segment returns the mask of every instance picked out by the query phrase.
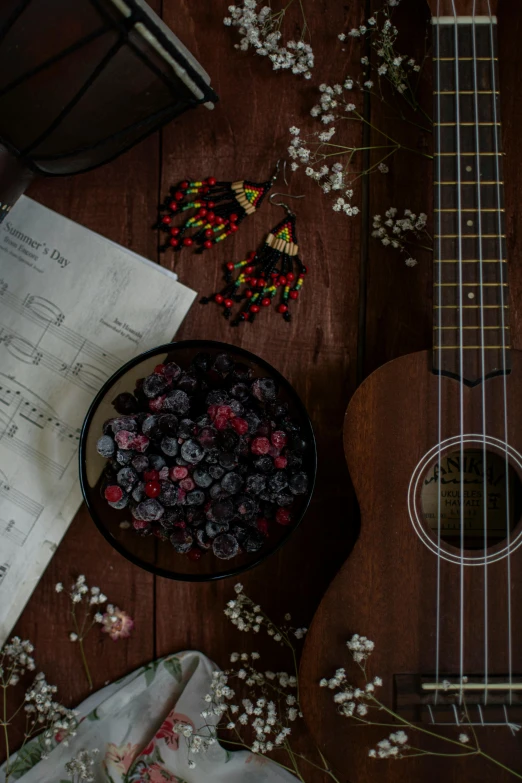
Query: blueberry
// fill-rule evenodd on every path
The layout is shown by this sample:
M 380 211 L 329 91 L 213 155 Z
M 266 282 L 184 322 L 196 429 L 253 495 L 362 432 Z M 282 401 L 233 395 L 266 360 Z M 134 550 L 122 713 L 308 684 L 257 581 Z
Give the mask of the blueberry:
M 227 470 L 230 470 L 236 466 L 237 461 L 234 455 L 230 453 L 224 452 L 219 454 L 219 464 Z
M 233 359 L 228 354 L 224 353 L 219 355 L 215 358 L 214 365 L 214 369 L 218 372 L 223 374 L 231 371 L 234 365 Z
M 250 529 L 247 537 L 243 543 L 243 549 L 248 553 L 252 553 L 258 551 L 262 546 L 264 542 L 264 538 L 261 532 L 255 529 Z
M 193 478 L 196 485 L 204 489 L 209 488 L 213 481 L 212 477 L 209 473 L 204 470 L 200 468 L 196 468 L 193 474 Z
M 168 386 L 166 379 L 161 374 L 153 373 L 145 378 L 141 387 L 146 397 L 150 398 L 154 398 L 164 393 Z
M 272 470 L 273 466 L 273 462 L 272 458 L 267 455 L 258 457 L 253 463 L 256 469 L 264 473 L 268 473 Z
M 249 394 L 249 388 L 246 384 L 242 383 L 236 383 L 230 388 L 230 393 L 235 399 L 240 401 L 244 401 L 248 398 Z
M 209 473 L 210 475 L 213 479 L 217 480 L 221 479 L 225 472 L 224 468 L 218 465 L 211 465 L 209 468 Z
M 212 546 L 213 553 L 220 559 L 224 559 L 225 560 L 230 559 L 236 556 L 239 550 L 239 546 L 235 537 L 229 534 L 220 534 L 214 540 Z
M 266 485 L 266 479 L 264 475 L 254 473 L 247 477 L 245 486 L 245 490 L 250 493 L 256 495 L 263 491 Z
M 144 490 L 145 482 L 139 481 L 134 487 L 132 491 L 132 497 L 138 504 L 144 499 L 145 495 Z
M 289 486 L 290 490 L 294 495 L 298 495 L 305 494 L 308 488 L 308 478 L 305 472 L 299 472 L 292 475 L 289 482 Z
M 205 527 L 205 532 L 207 536 L 211 539 L 215 538 L 219 534 L 227 532 L 229 528 L 228 522 L 221 522 L 207 521 Z
M 237 512 L 240 518 L 247 519 L 251 518 L 257 513 L 258 509 L 258 505 L 252 498 L 245 495 L 240 495 L 236 497 L 236 504 Z
M 234 508 L 233 504 L 230 500 L 226 499 L 224 500 L 213 504 L 210 510 L 213 519 L 217 521 L 230 521 L 234 515 Z
M 125 494 L 124 494 L 120 500 L 116 501 L 108 501 L 108 505 L 117 510 L 120 510 L 124 508 L 128 505 L 129 501 L 129 496 Z
M 196 508 L 187 508 L 185 516 L 186 522 L 192 527 L 196 528 L 206 523 L 206 519 L 203 510 Z
M 180 521 L 180 514 L 178 510 L 172 509 L 167 509 L 163 517 L 161 518 L 160 523 L 164 529 L 169 531 L 174 529 L 175 522 Z
M 241 417 L 243 415 L 244 411 L 244 406 L 237 400 L 232 399 L 234 400 L 230 400 L 229 405 L 231 409 L 235 416 Z
M 116 460 L 118 464 L 122 465 L 126 465 L 130 464 L 136 453 L 136 452 L 130 449 L 124 450 L 118 449 L 116 453 Z
M 229 452 L 233 452 L 237 446 L 239 442 L 239 435 L 233 430 L 230 429 L 219 432 L 217 437 L 220 446 L 224 451 Z
M 112 402 L 113 406 L 119 414 L 125 415 L 129 415 L 137 412 L 138 408 L 138 404 L 134 395 L 128 392 L 123 392 L 116 397 Z
M 164 377 L 168 380 L 172 381 L 176 381 L 181 374 L 181 368 L 174 362 L 169 362 L 164 365 L 163 372 Z
M 175 461 L 177 466 L 186 467 L 190 464 L 184 459 L 180 456 L 177 456 Z
M 137 509 L 140 515 L 140 518 L 146 521 L 157 521 L 164 515 L 164 507 L 154 498 L 149 498 L 143 501 L 138 505 Z
M 126 493 L 130 492 L 135 484 L 138 480 L 138 476 L 135 470 L 132 467 L 128 466 L 122 468 L 117 475 L 117 482 L 122 488 Z
M 200 489 L 195 489 L 186 495 L 186 505 L 199 506 L 205 504 L 205 493 Z
M 269 403 L 275 401 L 277 394 L 277 388 L 275 382 L 270 378 L 258 378 L 253 381 L 251 388 L 251 392 L 255 398 L 264 403 Z
M 268 489 L 273 493 L 279 493 L 283 491 L 288 485 L 287 478 L 284 471 L 278 471 L 269 478 L 268 483 Z
M 206 403 L 208 406 L 213 405 L 221 405 L 225 404 L 228 400 L 228 396 L 226 392 L 220 389 L 210 391 L 206 397 Z
M 196 539 L 198 544 L 200 548 L 206 551 L 210 549 L 212 545 L 212 541 L 207 534 L 205 529 L 200 528 L 196 530 Z
M 214 500 L 225 498 L 227 494 L 221 487 L 220 484 L 214 484 L 210 487 L 209 494 L 210 498 Z
M 224 491 L 230 494 L 236 494 L 240 489 L 243 484 L 243 478 L 238 474 L 233 472 L 229 472 L 222 478 L 221 482 L 221 486 Z
M 186 413 L 190 408 L 190 399 L 186 392 L 181 389 L 177 389 L 168 393 L 163 403 L 162 410 L 182 415 Z
M 193 358 L 192 364 L 199 370 L 203 372 L 207 372 L 210 368 L 211 364 L 211 357 L 209 353 L 204 352 L 200 352 Z
M 281 492 L 276 494 L 274 498 L 276 504 L 280 507 L 287 507 L 291 505 L 294 501 L 294 496 L 287 492 Z
M 162 467 L 166 466 L 166 462 L 163 456 L 156 454 L 149 454 L 149 461 L 150 467 L 154 470 L 160 471 Z
M 163 434 L 172 436 L 176 435 L 178 426 L 178 418 L 174 414 L 170 413 L 166 413 L 159 416 L 158 421 L 158 425 L 159 431 Z
M 250 380 L 253 376 L 253 369 L 244 364 L 240 363 L 236 363 L 232 370 L 232 375 L 235 380 L 243 382 Z
M 173 457 L 177 455 L 179 447 L 177 439 L 170 436 L 166 436 L 162 439 L 160 448 L 166 456 Z
M 175 551 L 181 554 L 189 552 L 192 547 L 194 540 L 190 532 L 185 528 L 176 528 L 169 537 Z
M 210 465 L 217 464 L 220 453 L 218 449 L 217 448 L 213 448 L 209 450 L 208 450 L 205 457 L 205 461 Z
M 129 432 L 137 432 L 137 422 L 135 418 L 127 416 L 123 416 L 116 418 L 112 419 L 111 423 L 111 427 L 114 434 L 122 430 L 125 430 Z
M 141 423 L 141 429 L 142 433 L 148 437 L 152 437 L 156 435 L 158 431 L 158 417 L 152 414 L 150 414 L 145 417 Z
M 194 394 L 197 389 L 198 385 L 197 378 L 192 375 L 188 373 L 183 373 L 181 377 L 177 383 L 178 389 L 190 394 Z M 180 411 L 181 413 L 186 411 Z
M 196 429 L 195 422 L 188 418 L 186 418 L 181 420 L 179 424 L 177 433 L 178 437 L 185 439 L 191 438 L 195 433 Z
M 149 463 L 149 458 L 144 454 L 137 454 L 132 460 L 132 465 L 137 472 L 141 473 L 148 469 Z
M 97 442 L 97 451 L 102 457 L 106 458 L 110 458 L 114 453 L 116 448 L 114 440 L 107 434 L 100 437 Z
M 169 481 L 160 481 L 161 490 L 158 499 L 164 506 L 171 507 L 177 505 L 178 501 L 178 489 L 176 485 Z
M 230 532 L 236 539 L 241 546 L 249 534 L 249 527 L 243 527 L 239 525 L 235 525 L 231 528 Z
M 244 418 L 247 422 L 249 426 L 249 430 L 248 430 L 250 434 L 254 434 L 257 430 L 261 422 L 261 420 L 254 412 L 250 411 L 245 414 Z
M 197 464 L 204 458 L 205 453 L 203 448 L 198 441 L 190 439 L 190 440 L 185 441 L 181 447 L 181 457 L 191 464 Z
M 216 440 L 216 431 L 211 427 L 207 426 L 202 428 L 197 437 L 200 443 L 205 450 L 209 450 L 213 448 L 215 444 Z

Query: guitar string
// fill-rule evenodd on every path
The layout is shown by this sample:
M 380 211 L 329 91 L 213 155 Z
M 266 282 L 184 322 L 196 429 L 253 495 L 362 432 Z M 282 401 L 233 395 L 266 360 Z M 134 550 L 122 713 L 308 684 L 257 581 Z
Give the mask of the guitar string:
M 460 607 L 459 630 L 460 639 L 459 660 L 460 682 L 462 686 L 464 674 L 464 538 L 464 470 L 464 397 L 463 380 L 464 376 L 463 349 L 463 274 L 462 251 L 462 233 L 458 232 L 457 242 L 458 246 L 459 290 L 459 360 L 460 376 L 459 399 L 460 435 L 460 495 L 461 499 L 460 510 Z M 457 170 L 456 174 L 457 188 L 457 219 L 462 226 L 461 179 L 461 172 L 459 163 L 461 159 L 460 146 L 460 110 L 459 95 L 460 89 L 459 68 L 458 19 L 454 0 L 452 0 L 454 23 L 455 72 L 456 150 Z M 463 691 L 461 687 L 459 698 L 461 705 L 463 698 Z
M 497 102 L 495 97 L 496 91 L 495 53 L 494 48 L 495 37 L 494 32 L 494 26 L 490 3 L 488 0 L 488 7 L 490 19 L 489 30 L 491 57 L 491 81 L 492 85 L 494 134 L 495 144 L 496 190 L 498 213 L 497 221 L 499 240 L 499 255 L 501 310 L 503 390 L 504 422 L 505 477 L 506 487 L 506 542 L 508 550 L 507 559 L 507 604 L 508 626 L 508 666 L 509 702 L 512 703 L 512 617 L 511 594 L 511 557 L 509 552 L 510 538 L 509 466 L 508 449 L 508 420 L 506 366 L 505 315 L 503 278 L 504 274 L 503 265 L 500 261 L 503 257 L 502 224 L 500 181 L 500 154 L 497 122 L 498 122 Z
M 488 610 L 488 582 L 487 537 L 488 524 L 487 507 L 487 460 L 486 437 L 486 388 L 485 377 L 486 373 L 485 356 L 484 305 L 483 264 L 482 221 L 481 210 L 481 162 L 480 158 L 479 109 L 476 26 L 475 17 L 476 0 L 474 0 L 472 18 L 472 41 L 474 92 L 474 107 L 476 162 L 475 180 L 477 181 L 477 224 L 480 292 L 480 324 L 481 334 L 480 338 L 481 354 L 481 376 L 483 455 L 483 516 L 484 580 L 484 704 L 487 705 L 488 695 L 488 627 L 489 623 Z
M 442 377 L 441 373 L 442 339 L 442 308 L 438 307 L 438 334 L 437 338 L 438 350 L 438 431 L 438 489 L 437 512 L 437 590 L 436 641 L 435 677 L 437 685 L 439 684 L 440 647 L 440 597 L 441 575 L 441 472 L 440 464 L 441 460 L 442 424 Z M 440 26 L 437 20 L 436 29 L 437 51 L 437 116 L 438 120 L 437 133 L 437 139 L 438 151 L 441 152 L 441 137 L 440 110 L 441 106 L 440 87 Z M 441 172 L 441 154 L 437 160 L 438 204 L 439 209 L 436 234 L 438 235 L 437 243 L 438 247 L 438 258 L 442 258 L 441 249 L 442 220 L 440 211 L 441 205 L 441 184 L 442 179 Z M 438 264 L 438 282 L 441 282 L 442 271 L 442 264 Z M 440 0 L 437 0 L 437 17 L 440 18 Z M 438 703 L 438 687 L 435 693 L 434 704 Z M 441 295 L 441 286 L 438 286 L 439 292 L 439 306 Z

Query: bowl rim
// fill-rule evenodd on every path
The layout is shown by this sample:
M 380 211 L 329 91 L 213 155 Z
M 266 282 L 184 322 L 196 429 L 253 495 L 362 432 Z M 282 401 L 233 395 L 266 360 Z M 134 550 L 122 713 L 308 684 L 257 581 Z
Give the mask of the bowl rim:
M 99 531 L 115 550 L 134 565 L 158 576 L 176 581 L 193 582 L 202 582 L 215 581 L 238 575 L 256 567 L 278 551 L 293 535 L 301 523 L 308 509 L 314 492 L 317 474 L 317 445 L 312 422 L 304 404 L 291 383 L 277 370 L 269 362 L 244 348 L 220 341 L 199 339 L 173 341 L 158 346 L 142 353 L 122 365 L 103 385 L 94 398 L 89 407 L 81 428 L 79 447 L 79 473 L 82 496 L 91 517 Z M 111 386 L 129 370 L 148 358 L 160 353 L 167 353 L 178 348 L 199 348 L 203 351 L 204 347 L 232 351 L 261 366 L 282 386 L 286 387 L 293 396 L 300 416 L 307 425 L 311 451 L 312 476 L 306 500 L 297 519 L 291 527 L 287 535 L 282 537 L 274 547 L 250 562 L 215 574 L 182 573 L 166 570 L 158 566 L 150 565 L 126 550 L 109 532 L 106 526 L 100 519 L 89 499 L 85 454 L 87 437 L 92 420 L 100 402 L 104 398 Z

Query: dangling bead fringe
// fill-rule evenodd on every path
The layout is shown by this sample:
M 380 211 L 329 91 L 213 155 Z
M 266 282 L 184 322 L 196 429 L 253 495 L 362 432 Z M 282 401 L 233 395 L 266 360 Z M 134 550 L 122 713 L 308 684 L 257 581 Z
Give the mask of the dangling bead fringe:
M 280 290 L 279 304 L 275 308 L 287 322 L 291 320 L 290 303 L 298 299 L 308 270 L 298 256 L 298 247 L 295 234 L 295 215 L 289 215 L 273 229 L 260 249 L 256 252 L 251 252 L 246 259 L 236 263 L 228 262 L 225 266 L 225 280 L 227 284 L 222 290 L 209 297 L 205 297 L 200 300 L 202 304 L 207 304 L 212 300 L 224 308 L 223 314 L 226 319 L 230 318 L 234 303 L 244 302 L 242 309 L 230 325 L 236 326 L 243 322 L 253 322 L 260 311 L 270 306 Z M 238 276 L 233 280 L 234 270 L 240 270 Z
M 158 222 L 154 227 L 165 232 L 167 236 L 165 242 L 159 246 L 160 251 L 164 252 L 170 248 L 176 251 L 196 245 L 198 253 L 209 249 L 237 231 L 242 221 L 256 211 L 272 186 L 275 177 L 264 183 L 256 183 L 244 180 L 235 182 L 218 182 L 212 176 L 203 181 L 182 181 L 170 189 L 170 194 L 160 206 Z M 178 227 L 172 226 L 176 216 L 194 209 L 194 214 Z

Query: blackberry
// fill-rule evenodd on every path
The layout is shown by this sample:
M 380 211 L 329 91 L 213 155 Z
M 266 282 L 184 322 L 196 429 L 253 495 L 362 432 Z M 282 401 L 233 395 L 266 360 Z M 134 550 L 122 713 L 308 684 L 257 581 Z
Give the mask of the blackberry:
M 287 507 L 291 505 L 294 501 L 294 496 L 286 492 L 282 492 L 275 495 L 275 503 L 280 507 Z
M 205 450 L 209 450 L 213 448 L 216 442 L 216 431 L 212 427 L 206 426 L 202 428 L 197 437 L 198 440 Z
M 161 481 L 160 484 L 161 490 L 158 496 L 158 501 L 166 507 L 170 507 L 174 506 L 178 504 L 178 489 L 176 485 L 169 481 Z
M 253 464 L 255 468 L 263 473 L 268 473 L 272 471 L 273 467 L 273 461 L 271 457 L 267 456 L 261 456 L 254 460 Z
M 308 479 L 307 474 L 303 472 L 298 472 L 300 473 L 295 473 L 290 477 L 289 486 L 290 491 L 295 495 L 299 495 L 306 494 L 308 487 Z
M 159 374 L 154 373 L 143 379 L 142 390 L 146 397 L 150 398 L 154 398 L 165 392 L 168 387 L 168 384 L 165 378 Z
M 114 440 L 107 434 L 100 436 L 97 442 L 97 451 L 102 457 L 107 458 L 112 457 L 115 451 L 116 447 Z
M 230 388 L 230 393 L 236 400 L 243 401 L 247 400 L 249 396 L 249 388 L 246 384 L 242 383 L 236 383 Z
M 228 560 L 236 556 L 239 550 L 239 546 L 236 538 L 229 534 L 220 534 L 214 540 L 212 546 L 213 553 L 220 559 Z
M 204 449 L 203 448 L 198 441 L 190 439 L 184 442 L 181 447 L 181 454 L 182 458 L 191 464 L 196 464 L 200 462 L 205 455 Z
M 204 489 L 208 488 L 213 482 L 212 476 L 204 470 L 200 468 L 196 468 L 193 474 L 193 478 L 196 485 Z
M 234 365 L 232 358 L 228 354 L 224 353 L 219 355 L 215 358 L 214 365 L 214 369 L 218 372 L 222 374 L 227 373 L 231 371 Z
M 252 494 L 257 495 L 265 489 L 266 483 L 266 479 L 264 475 L 254 473 L 248 476 L 246 480 L 245 487 L 246 491 Z
M 177 439 L 170 436 L 166 436 L 162 439 L 160 447 L 165 455 L 171 457 L 175 457 L 178 453 L 179 447 Z
M 162 410 L 171 413 L 182 415 L 186 413 L 190 408 L 190 399 L 187 393 L 181 389 L 177 389 L 168 393 L 163 403 Z
M 175 523 L 180 520 L 180 515 L 178 511 L 173 509 L 167 509 L 163 517 L 161 518 L 160 523 L 163 529 L 170 531 L 175 528 Z
M 158 418 L 158 427 L 160 432 L 165 435 L 175 436 L 177 432 L 178 426 L 178 420 L 177 416 L 171 413 L 161 414 Z
M 128 392 L 122 392 L 112 402 L 113 406 L 118 413 L 124 415 L 129 415 L 137 412 L 138 408 L 138 403 L 134 395 Z
M 200 489 L 195 489 L 187 494 L 185 501 L 187 505 L 198 506 L 205 504 L 205 493 Z
M 239 436 L 234 430 L 228 429 L 229 430 L 222 431 L 218 433 L 217 439 L 221 448 L 227 452 L 233 452 L 236 448 L 239 442 Z
M 290 470 L 295 470 L 302 466 L 302 459 L 297 453 L 293 452 L 287 452 L 285 456 L 286 456 L 287 460 L 287 468 Z
M 117 475 L 117 482 L 122 488 L 125 492 L 129 493 L 138 480 L 138 475 L 132 467 L 128 466 L 122 468 Z
M 140 515 L 140 518 L 146 521 L 157 521 L 164 515 L 164 509 L 160 502 L 153 498 L 149 498 L 143 501 L 138 505 L 137 509 Z
M 204 513 L 201 509 L 197 508 L 188 508 L 186 512 L 185 517 L 187 524 L 195 528 L 199 527 L 204 524 L 206 524 L 206 519 Z
M 223 490 L 229 494 L 236 494 L 240 489 L 243 484 L 243 480 L 241 476 L 237 473 L 229 472 L 222 478 L 221 482 L 221 486 Z
M 190 394 L 194 394 L 198 386 L 198 382 L 196 377 L 191 374 L 187 373 L 183 373 L 177 383 L 179 389 L 186 393 Z
M 216 480 L 220 480 L 223 476 L 226 470 L 219 465 L 210 465 L 209 469 L 209 473 L 212 478 Z
M 284 490 L 288 485 L 287 477 L 283 471 L 278 471 L 269 478 L 268 483 L 268 488 L 270 492 L 278 494 Z
M 181 420 L 179 424 L 177 433 L 178 437 L 185 439 L 191 438 L 195 434 L 196 428 L 195 422 L 188 418 L 186 418 Z
M 170 541 L 175 551 L 181 554 L 189 552 L 193 545 L 194 541 L 193 537 L 187 529 L 180 528 L 176 528 L 170 536 Z
M 208 406 L 215 405 L 221 405 L 225 404 L 228 400 L 228 395 L 224 390 L 220 389 L 216 389 L 209 392 L 206 397 L 205 401 Z

